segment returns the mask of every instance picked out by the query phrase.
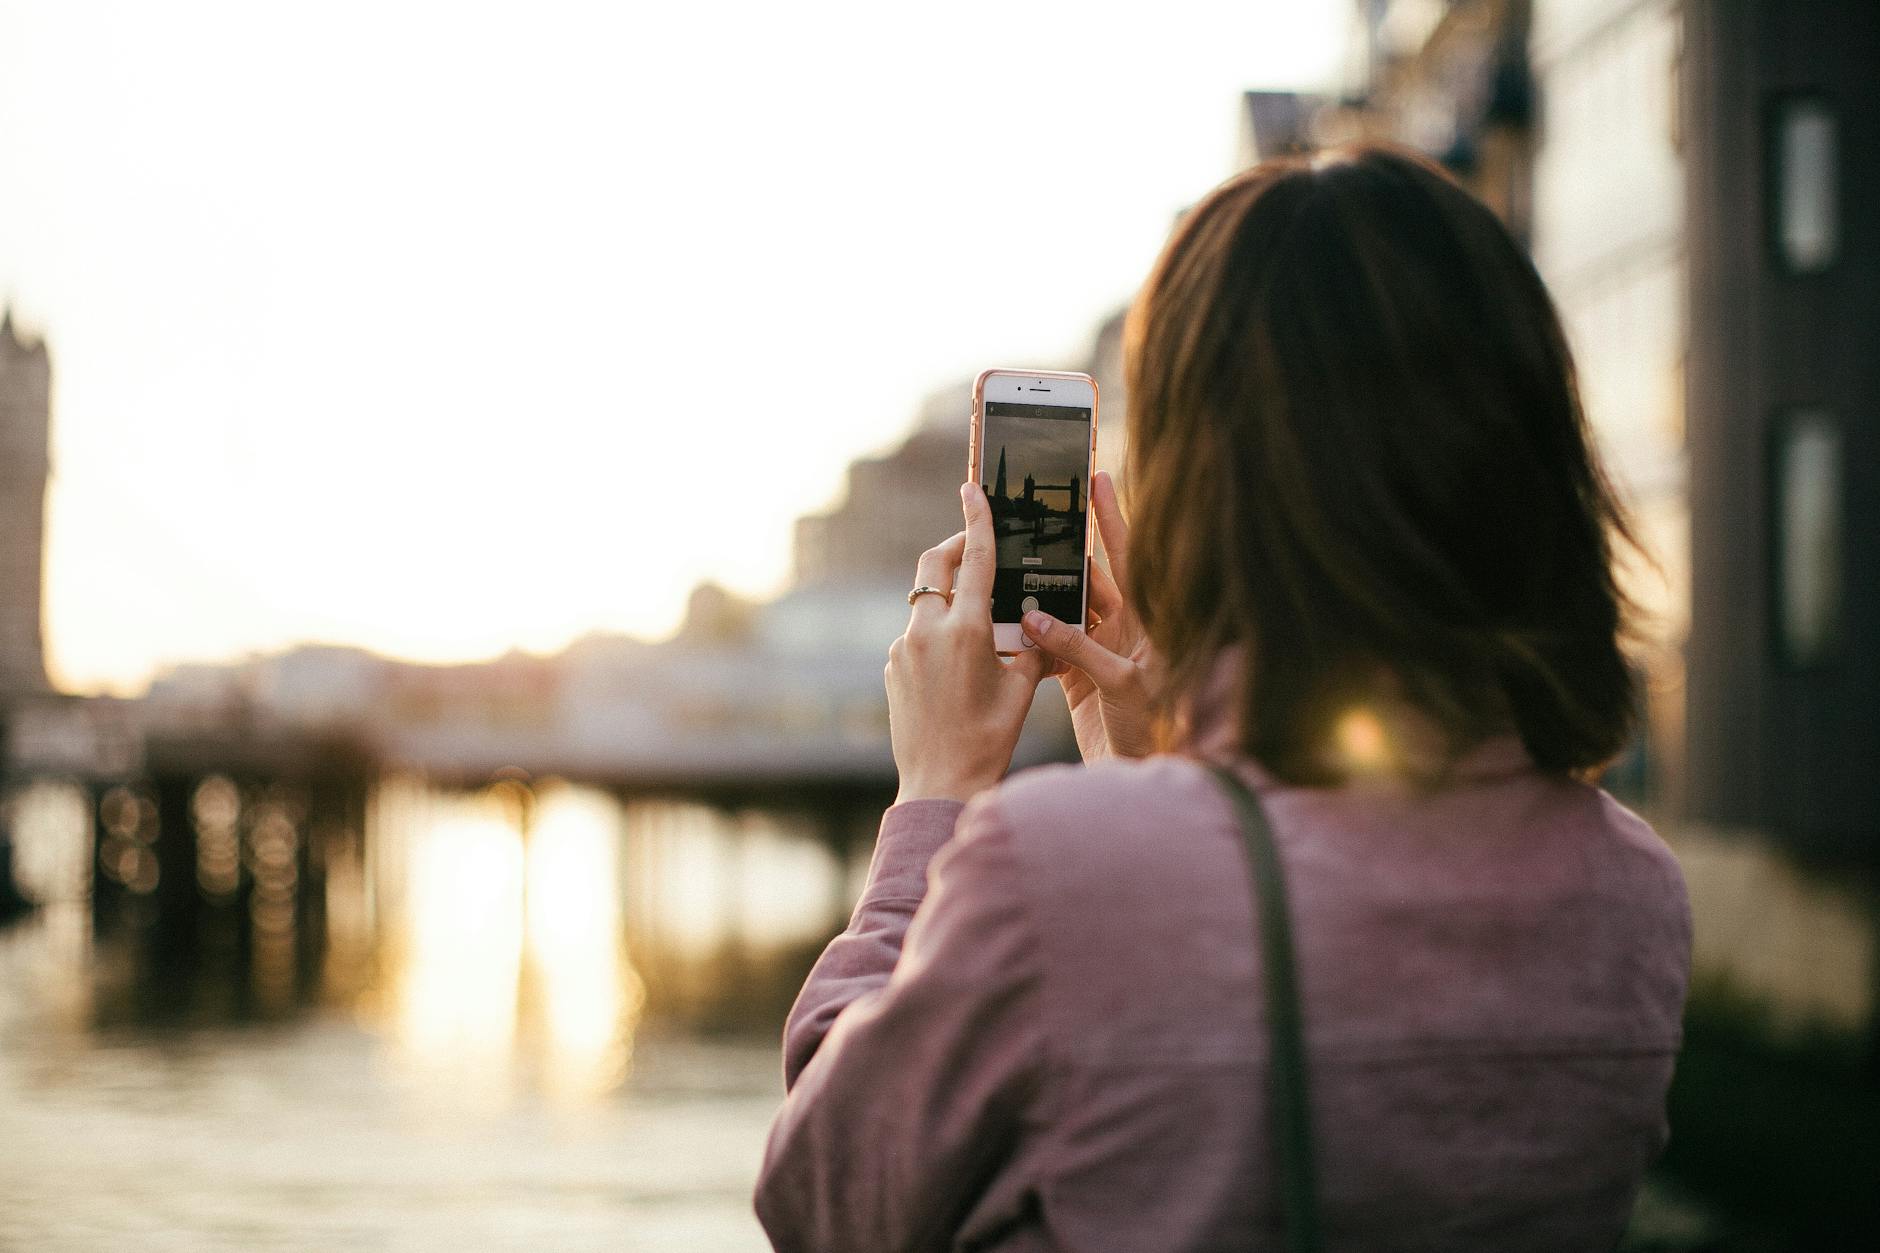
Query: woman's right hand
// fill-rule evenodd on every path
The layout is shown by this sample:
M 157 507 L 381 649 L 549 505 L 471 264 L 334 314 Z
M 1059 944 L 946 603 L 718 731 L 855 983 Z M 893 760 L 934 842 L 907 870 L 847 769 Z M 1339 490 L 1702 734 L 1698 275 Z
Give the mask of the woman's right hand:
M 1119 590 L 1125 580 L 1128 534 L 1110 474 L 1099 470 L 1091 480 L 1091 503 L 1110 570 L 1107 574 L 1092 561 L 1089 566 L 1089 602 L 1096 624 L 1081 632 L 1038 610 L 1023 618 L 1024 633 L 1056 663 L 1055 672 L 1065 692 L 1081 754 L 1087 763 L 1106 756 L 1143 757 L 1152 752 L 1153 738 L 1149 706 L 1153 657 L 1141 625 Z

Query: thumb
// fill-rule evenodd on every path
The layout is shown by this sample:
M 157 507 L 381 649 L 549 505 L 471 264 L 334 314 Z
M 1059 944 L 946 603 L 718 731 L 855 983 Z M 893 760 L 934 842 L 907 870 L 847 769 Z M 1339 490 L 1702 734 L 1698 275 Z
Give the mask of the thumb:
M 1136 680 L 1135 664 L 1093 641 L 1086 632 L 1074 629 L 1043 611 L 1033 611 L 1023 615 L 1023 631 L 1037 644 L 1035 649 L 1084 673 L 1103 691 L 1116 691 Z
M 1035 688 L 1051 671 L 1053 660 L 1040 649 L 1033 648 L 1022 651 L 1011 658 L 1007 664 L 1008 673 L 1021 676 L 1028 688 Z

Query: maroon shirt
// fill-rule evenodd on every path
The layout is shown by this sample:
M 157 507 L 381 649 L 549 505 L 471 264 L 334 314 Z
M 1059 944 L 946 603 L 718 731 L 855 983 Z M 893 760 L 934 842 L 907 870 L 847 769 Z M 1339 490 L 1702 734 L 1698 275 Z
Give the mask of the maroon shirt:
M 759 1217 L 779 1250 L 1231 1250 L 1279 1247 L 1265 1092 L 1266 1033 L 1251 892 L 1239 827 L 1220 786 L 1191 760 L 1167 757 L 1027 771 L 969 805 L 922 800 L 887 811 L 862 902 L 810 974 L 785 1027 L 786 1101 L 773 1128 L 755 1200 Z M 1332 1248 L 1609 1249 L 1619 1240 L 1642 1175 L 1666 1140 L 1664 1099 L 1679 1041 L 1689 959 L 1689 913 L 1677 863 L 1647 825 L 1598 789 L 1535 770 L 1515 739 L 1485 743 L 1462 760 L 1451 787 L 1425 795 L 1374 781 L 1332 790 L 1280 786 L 1249 764 L 1242 771 L 1266 804 L 1289 882 L 1303 992 L 1325 1227 Z

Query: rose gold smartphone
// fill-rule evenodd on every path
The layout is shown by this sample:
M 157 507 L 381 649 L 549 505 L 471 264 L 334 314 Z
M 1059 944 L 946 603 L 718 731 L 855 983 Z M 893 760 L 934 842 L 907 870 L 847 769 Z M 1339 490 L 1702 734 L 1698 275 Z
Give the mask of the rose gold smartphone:
M 993 369 L 981 372 L 974 384 L 968 474 L 985 492 L 993 514 L 996 537 L 996 568 L 992 607 L 996 651 L 1012 655 L 1032 646 L 1019 625 L 1024 612 L 1038 608 L 1081 631 L 1087 620 L 1087 575 L 1091 529 L 1088 487 L 1094 463 L 1098 390 L 1094 378 L 1082 373 Z

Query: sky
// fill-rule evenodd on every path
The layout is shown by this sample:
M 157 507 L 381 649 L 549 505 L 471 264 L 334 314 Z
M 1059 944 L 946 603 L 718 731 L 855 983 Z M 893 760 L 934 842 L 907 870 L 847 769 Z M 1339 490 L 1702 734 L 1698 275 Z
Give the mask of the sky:
M 1038 483 L 1067 484 L 1072 477 L 1085 474 L 1089 428 L 1087 423 L 1027 417 L 989 416 L 986 420 L 987 440 L 983 473 L 983 481 L 995 487 L 1000 455 L 1005 455 L 1007 476 L 1006 495 L 1016 497 L 1023 494 L 1023 482 L 1028 474 Z M 1063 508 L 1066 500 L 1055 493 L 1045 501 L 1052 508 Z
M 558 648 L 592 630 L 669 633 L 700 579 L 763 597 L 787 586 L 792 519 L 835 501 L 849 460 L 896 444 L 925 394 L 992 364 L 1047 367 L 1075 359 L 1101 317 L 1128 301 L 1179 211 L 1231 171 L 1241 90 L 1325 85 L 1336 74 L 1348 7 L 1343 1 L 728 4 L 506 3 L 0 0 L 0 296 L 27 330 L 48 336 L 55 367 L 45 609 L 49 669 L 66 691 L 135 693 L 162 667 L 320 641 L 437 662 Z

